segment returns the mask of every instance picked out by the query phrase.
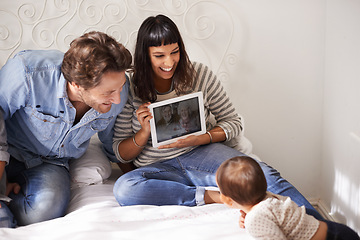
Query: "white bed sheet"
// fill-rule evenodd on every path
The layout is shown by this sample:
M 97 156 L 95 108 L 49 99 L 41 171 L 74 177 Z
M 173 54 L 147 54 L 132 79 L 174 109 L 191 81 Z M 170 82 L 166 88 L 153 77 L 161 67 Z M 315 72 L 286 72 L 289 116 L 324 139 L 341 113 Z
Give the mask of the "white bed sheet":
M 92 240 L 131 239 L 230 239 L 244 240 L 249 239 L 254 239 L 247 234 L 245 230 L 238 227 L 239 210 L 228 208 L 221 204 L 213 204 L 197 207 L 173 206 L 144 206 L 144 205 L 124 207 L 120 207 L 112 194 L 112 190 L 116 173 L 114 173 L 106 183 L 80 187 L 72 190 L 72 196 L 68 211 L 65 217 L 13 229 L 0 229 L 0 239 L 13 240 L 30 240 L 34 239 L 38 240 L 47 239 L 72 240 L 81 239 Z

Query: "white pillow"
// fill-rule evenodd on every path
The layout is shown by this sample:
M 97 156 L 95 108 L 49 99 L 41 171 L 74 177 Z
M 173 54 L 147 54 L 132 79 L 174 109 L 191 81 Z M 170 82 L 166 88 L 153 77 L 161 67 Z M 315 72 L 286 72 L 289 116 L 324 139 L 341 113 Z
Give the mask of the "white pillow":
M 111 174 L 112 169 L 110 161 L 102 150 L 102 144 L 97 135 L 97 134 L 90 139 L 90 143 L 88 148 L 84 155 L 78 159 L 74 159 L 69 162 L 70 168 L 69 168 L 71 179 L 71 188 L 81 187 L 87 185 L 91 185 L 101 183 L 108 178 Z

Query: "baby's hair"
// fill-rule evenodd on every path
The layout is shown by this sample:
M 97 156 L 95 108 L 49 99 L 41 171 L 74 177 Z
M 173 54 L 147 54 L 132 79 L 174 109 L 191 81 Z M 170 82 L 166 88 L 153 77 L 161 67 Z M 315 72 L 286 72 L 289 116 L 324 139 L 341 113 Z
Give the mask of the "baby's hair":
M 266 179 L 264 174 L 259 164 L 253 159 L 247 156 L 238 156 L 227 160 L 221 164 L 217 171 L 217 182 L 220 190 L 222 194 L 232 199 L 236 202 L 241 205 L 254 205 L 258 203 L 264 199 L 266 195 L 267 185 Z

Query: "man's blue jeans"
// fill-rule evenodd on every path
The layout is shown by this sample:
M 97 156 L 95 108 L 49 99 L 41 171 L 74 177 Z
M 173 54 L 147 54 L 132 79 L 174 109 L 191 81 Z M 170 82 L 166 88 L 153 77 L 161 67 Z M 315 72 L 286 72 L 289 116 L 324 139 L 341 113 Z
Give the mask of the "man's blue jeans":
M 15 219 L 19 226 L 26 225 L 56 218 L 64 215 L 70 199 L 70 176 L 68 170 L 64 167 L 46 163 L 40 165 L 29 169 L 26 169 L 23 163 L 11 158 L 9 165 L 6 168 L 8 179 L 11 182 L 16 182 L 20 185 L 21 189 L 18 194 L 11 193 L 9 196 L 12 200 L 8 206 Z M 8 219 L 12 220 L 12 216 L 8 216 Z
M 17 223 L 13 215 L 9 209 L 6 202 L 0 201 L 0 228 L 12 228 L 16 227 Z
M 179 205 L 194 206 L 204 204 L 204 199 L 205 187 L 213 186 L 217 186 L 215 178 L 216 171 L 221 163 L 230 158 L 243 155 L 243 153 L 219 143 L 200 146 L 193 150 L 187 153 L 172 159 L 166 160 L 136 169 L 121 176 L 116 182 L 114 186 L 114 194 L 116 199 L 121 206 L 134 205 Z M 259 162 L 266 177 L 268 186 L 268 191 L 281 195 L 288 196 L 300 206 L 305 205 L 308 213 L 321 220 L 322 217 L 296 188 L 280 176 L 279 172 L 263 162 Z

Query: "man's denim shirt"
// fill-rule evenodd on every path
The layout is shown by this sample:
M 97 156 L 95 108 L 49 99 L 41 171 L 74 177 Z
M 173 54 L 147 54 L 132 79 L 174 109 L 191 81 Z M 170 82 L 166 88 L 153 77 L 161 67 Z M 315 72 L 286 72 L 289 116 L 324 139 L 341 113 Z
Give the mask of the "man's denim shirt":
M 24 161 L 28 168 L 36 166 L 43 162 L 47 162 L 68 167 L 68 159 L 77 158 L 83 155 L 89 144 L 91 136 L 97 133 L 103 143 L 103 149 L 109 158 L 116 161 L 112 148 L 113 127 L 117 116 L 122 110 L 128 98 L 129 83 L 128 78 L 121 93 L 121 104 L 113 104 L 110 111 L 103 114 L 91 109 L 84 115 L 78 123 L 73 126 L 75 119 L 76 111 L 68 98 L 66 87 L 67 82 L 60 70 L 64 54 L 56 50 L 30 50 L 20 52 L 7 62 L 0 71 L 0 106 L 3 111 L 3 120 L 0 113 L 0 127 L 5 123 L 7 134 L 0 135 L 0 160 L 9 162 L 9 154 L 20 161 Z M 6 148 L 6 139 L 8 144 Z

